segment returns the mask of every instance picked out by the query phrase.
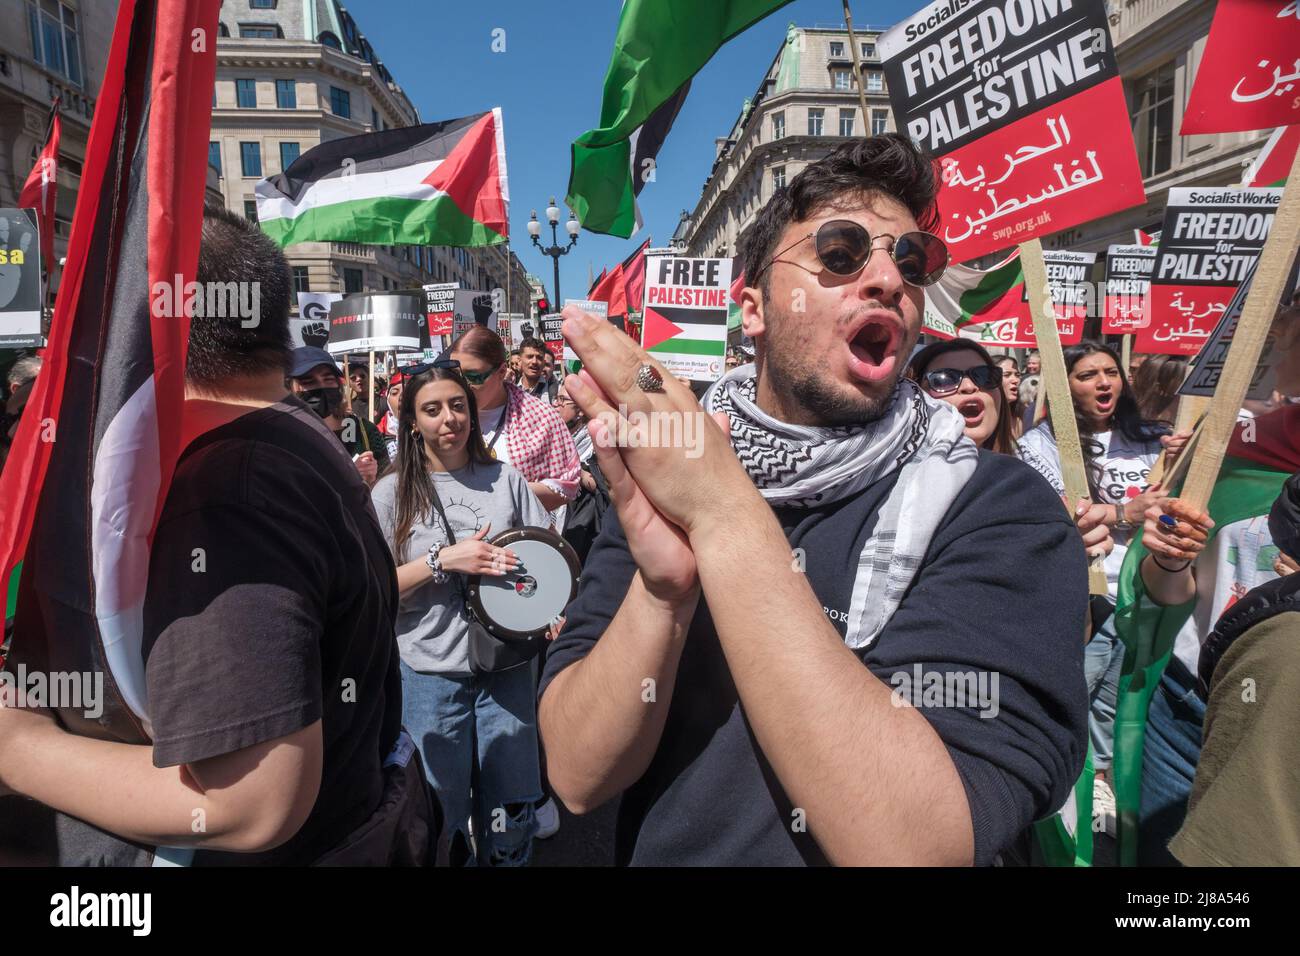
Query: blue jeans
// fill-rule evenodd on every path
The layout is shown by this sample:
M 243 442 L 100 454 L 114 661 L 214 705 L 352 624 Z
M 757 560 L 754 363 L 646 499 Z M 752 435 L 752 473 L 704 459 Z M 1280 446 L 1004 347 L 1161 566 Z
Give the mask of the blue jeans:
M 1119 682 L 1125 650 L 1115 631 L 1115 617 L 1112 613 L 1085 647 L 1084 668 L 1090 701 L 1089 720 L 1089 731 L 1093 752 L 1093 768 L 1098 771 L 1111 767 L 1114 743 L 1114 728 Z
M 1152 696 L 1146 725 L 1139 820 L 1138 863 L 1144 866 L 1177 866 L 1178 862 L 1168 849 L 1168 844 L 1183 823 L 1201 748 L 1205 705 L 1196 692 L 1196 681 L 1179 660 L 1173 657 Z
M 530 862 L 533 836 L 537 828 L 533 803 L 541 797 L 535 693 L 531 666 L 523 666 L 495 674 L 465 677 L 418 673 L 402 662 L 403 724 L 421 749 L 429 779 L 443 806 L 453 865 L 461 862 L 495 866 L 524 866 Z M 472 815 L 476 858 L 471 858 L 467 822 Z

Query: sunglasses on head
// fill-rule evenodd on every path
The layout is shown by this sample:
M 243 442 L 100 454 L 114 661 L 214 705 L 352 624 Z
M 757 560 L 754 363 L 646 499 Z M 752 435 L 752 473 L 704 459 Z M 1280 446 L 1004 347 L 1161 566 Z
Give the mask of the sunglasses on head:
M 818 260 L 832 274 L 844 277 L 856 276 L 864 267 L 877 247 L 873 245 L 873 238 L 863 225 L 850 220 L 832 220 L 821 225 L 816 232 L 804 236 L 776 254 L 755 275 L 753 282 L 782 255 L 806 239 L 812 238 Z M 921 287 L 933 284 L 942 276 L 949 262 L 949 252 L 942 240 L 928 232 L 912 231 L 896 237 L 883 233 L 874 238 L 886 238 L 891 241 L 887 253 L 895 263 L 903 280 L 910 285 Z
M 955 393 L 960 387 L 963 378 L 969 378 L 978 389 L 991 390 L 1000 385 L 1003 377 L 1003 371 L 1000 367 L 990 366 L 978 366 L 973 368 L 963 370 L 948 368 L 930 370 L 922 376 L 924 386 L 933 396 L 940 397 Z
M 398 372 L 405 380 L 433 369 L 450 369 L 461 370 L 461 363 L 457 360 L 441 355 L 432 362 L 425 362 L 401 367 Z M 462 371 L 463 375 L 469 376 Z

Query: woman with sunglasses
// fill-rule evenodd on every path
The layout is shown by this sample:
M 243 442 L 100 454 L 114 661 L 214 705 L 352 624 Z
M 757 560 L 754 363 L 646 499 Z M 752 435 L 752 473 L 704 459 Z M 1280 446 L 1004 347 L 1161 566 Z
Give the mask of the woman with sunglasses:
M 488 536 L 522 526 L 548 526 L 549 516 L 518 471 L 490 455 L 482 439 L 473 389 L 450 360 L 406 368 L 397 418 L 399 447 L 395 471 L 376 483 L 371 499 L 396 561 L 399 601 L 396 629 L 401 665 L 404 724 L 421 749 L 428 775 L 443 804 L 453 863 L 476 861 L 483 865 L 527 865 L 537 824 L 533 804 L 541 795 L 533 674 L 530 665 L 477 676 L 471 670 L 468 647 L 469 624 L 460 577 L 474 575 L 502 576 L 521 567 L 515 552 L 490 545 Z M 467 827 L 471 819 L 476 853 L 472 853 Z
M 459 363 L 462 374 L 474 391 L 487 449 L 493 457 L 510 463 L 524 476 L 533 492 L 546 508 L 552 512 L 577 497 L 580 469 L 578 455 L 568 429 L 549 403 L 526 393 L 511 381 L 507 352 L 500 336 L 485 327 L 475 326 L 455 339 L 446 354 Z

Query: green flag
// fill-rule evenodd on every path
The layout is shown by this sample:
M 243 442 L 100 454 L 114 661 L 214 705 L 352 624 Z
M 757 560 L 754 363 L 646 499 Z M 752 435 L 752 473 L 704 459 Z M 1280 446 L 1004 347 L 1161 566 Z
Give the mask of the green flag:
M 572 145 L 572 166 L 567 203 L 587 230 L 628 238 L 638 226 L 636 195 L 653 174 L 653 162 L 689 89 L 690 80 L 728 40 L 791 0 L 633 0 L 625 0 L 605 81 L 599 127 L 583 134 Z

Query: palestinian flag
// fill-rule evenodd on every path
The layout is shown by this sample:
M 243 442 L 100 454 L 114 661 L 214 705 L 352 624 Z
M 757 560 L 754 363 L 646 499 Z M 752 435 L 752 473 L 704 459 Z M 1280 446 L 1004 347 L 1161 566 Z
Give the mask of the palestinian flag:
M 593 299 L 593 295 L 601 284 L 605 279 L 608 271 L 606 268 L 602 268 L 600 275 L 590 282 L 587 299 Z
M 1128 549 L 1120 575 L 1115 627 L 1126 649 L 1118 691 L 1113 762 L 1114 790 L 1116 799 L 1120 866 L 1136 866 L 1140 835 L 1138 824 L 1146 720 L 1150 701 L 1172 653 L 1175 637 L 1195 608 L 1195 600 L 1176 606 L 1164 607 L 1154 604 L 1146 594 L 1138 567 L 1147 553 L 1139 529 Z M 1300 406 L 1291 405 L 1237 426 L 1206 509 L 1216 523 L 1210 531 L 1210 542 L 1219 531 L 1237 521 L 1268 514 L 1285 481 L 1300 468 Z
M 1018 251 L 987 271 L 959 264 L 950 264 L 939 282 L 925 288 L 926 296 L 924 330 L 941 338 L 955 338 L 964 327 L 1012 318 L 1020 319 L 1028 315 L 1024 292 L 1024 279 Z
M 636 199 L 646 182 L 653 180 L 654 161 L 688 93 L 691 79 L 727 41 L 791 0 L 632 0 L 624 0 L 603 92 L 600 125 L 579 137 L 572 145 L 572 169 L 566 201 L 585 229 L 627 238 L 641 225 Z
M 727 312 L 723 310 L 707 310 L 659 306 L 646 306 L 643 315 L 642 347 L 651 354 L 671 354 L 709 356 L 722 356 L 726 352 Z
M 61 124 L 59 112 L 61 96 L 53 102 L 45 143 L 19 195 L 17 207 L 35 209 L 39 226 L 41 253 L 46 275 L 52 275 L 54 270 L 53 243 L 55 227 L 55 210 L 57 195 L 58 152 L 61 135 Z
M 487 246 L 508 241 L 508 183 L 501 109 L 458 119 L 328 141 L 301 155 L 286 171 L 256 184 L 258 216 L 262 230 L 282 246 L 309 241 L 340 241 L 379 245 Z
M 78 708 L 59 711 L 65 727 L 85 735 L 143 744 L 149 733 L 143 673 L 142 626 L 150 541 L 179 453 L 189 317 L 156 307 L 154 292 L 181 295 L 175 284 L 193 281 L 198 264 L 220 0 L 121 0 L 88 142 L 61 288 L 57 300 L 44 361 L 0 482 L 0 579 L 8 580 L 21 559 L 12 655 L 45 671 L 105 673 L 103 717 L 89 721 Z
M 1263 146 L 1259 154 L 1246 170 L 1242 185 L 1247 188 L 1284 186 L 1288 178 L 1291 166 L 1300 148 L 1300 124 L 1275 129 Z
M 1158 246 L 1161 234 L 1161 230 L 1157 230 L 1154 234 L 1149 234 L 1140 229 L 1134 229 L 1134 244 L 1147 247 L 1151 247 Z

